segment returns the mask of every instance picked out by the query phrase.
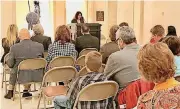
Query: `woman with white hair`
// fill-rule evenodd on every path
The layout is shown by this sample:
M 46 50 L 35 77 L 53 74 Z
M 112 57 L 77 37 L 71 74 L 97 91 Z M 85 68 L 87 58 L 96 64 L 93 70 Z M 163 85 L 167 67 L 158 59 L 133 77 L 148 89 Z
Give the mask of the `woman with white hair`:
M 51 38 L 46 36 L 44 36 L 44 30 L 42 26 L 40 25 L 42 24 L 37 24 L 33 26 L 34 36 L 31 37 L 31 40 L 39 43 L 43 44 L 44 48 L 44 51 L 48 51 L 48 49 L 49 45 L 53 42 L 51 42 Z

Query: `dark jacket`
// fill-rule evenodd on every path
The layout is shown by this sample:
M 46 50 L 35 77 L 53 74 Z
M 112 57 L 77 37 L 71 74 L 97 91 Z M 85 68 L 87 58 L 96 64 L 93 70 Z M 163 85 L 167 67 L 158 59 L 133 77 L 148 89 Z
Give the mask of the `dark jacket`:
M 72 19 L 71 23 L 78 23 L 77 20 L 78 19 Z M 81 18 L 80 23 L 84 23 L 84 20 L 82 19 Z
M 32 36 L 31 39 L 33 41 L 43 44 L 44 50 L 44 51 L 48 51 L 48 48 L 49 46 L 52 42 L 50 37 L 39 35 L 34 35 L 36 36 Z
M 76 49 L 78 52 L 79 54 L 83 49 L 88 48 L 95 48 L 99 50 L 100 45 L 99 44 L 99 39 L 96 37 L 90 35 L 90 34 L 86 34 L 77 38 L 76 39 L 76 44 L 75 45 Z
M 105 44 L 101 47 L 100 52 L 102 55 L 102 61 L 105 65 L 107 61 L 109 56 L 113 53 L 120 50 L 117 43 L 113 41 L 114 42 L 110 42 Z
M 6 38 L 3 38 L 2 41 L 2 46 L 4 50 L 4 53 L 1 59 L 1 63 L 5 62 L 4 61 L 4 59 L 5 55 L 9 53 L 10 49 L 10 47 L 5 44 Z M 19 43 L 20 41 L 18 37 L 16 43 Z

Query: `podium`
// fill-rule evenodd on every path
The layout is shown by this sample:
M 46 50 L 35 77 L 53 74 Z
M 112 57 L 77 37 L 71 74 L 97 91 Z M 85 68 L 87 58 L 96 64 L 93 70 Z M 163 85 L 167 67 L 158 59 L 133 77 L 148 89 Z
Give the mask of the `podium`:
M 99 47 L 100 47 L 101 33 L 101 27 L 102 25 L 98 23 L 85 23 L 89 26 L 90 30 L 90 34 L 93 36 L 97 37 L 99 40 Z M 77 24 L 70 24 L 68 25 L 71 31 L 71 35 L 73 40 L 75 41 L 76 39 L 76 37 L 78 37 L 82 35 L 81 29 L 81 25 L 83 24 L 79 23 Z

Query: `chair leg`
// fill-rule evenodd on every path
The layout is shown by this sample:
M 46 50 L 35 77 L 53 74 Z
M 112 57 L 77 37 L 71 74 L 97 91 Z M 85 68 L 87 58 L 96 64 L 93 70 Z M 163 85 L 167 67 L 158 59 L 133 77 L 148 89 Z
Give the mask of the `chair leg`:
M 44 105 L 44 109 L 46 109 L 46 104 L 45 95 L 43 93 L 43 97 Z
M 4 71 L 4 75 L 5 87 L 5 92 L 7 95 L 7 82 L 6 77 L 6 73 Z
M 34 91 L 36 91 L 36 83 L 34 83 Z
M 12 99 L 14 102 L 16 90 L 16 83 L 13 90 L 13 97 Z
M 22 109 L 22 105 L 21 98 L 20 85 L 19 83 L 18 85 L 18 89 L 19 95 L 20 105 L 20 109 Z
M 40 97 L 38 102 L 37 109 L 39 109 L 40 102 L 42 97 L 42 92 L 41 92 L 39 97 Z
M 4 72 L 5 74 L 4 69 L 3 67 L 3 70 L 2 79 L 1 88 L 3 88 L 4 78 Z M 6 81 L 5 80 L 5 82 L 6 82 Z

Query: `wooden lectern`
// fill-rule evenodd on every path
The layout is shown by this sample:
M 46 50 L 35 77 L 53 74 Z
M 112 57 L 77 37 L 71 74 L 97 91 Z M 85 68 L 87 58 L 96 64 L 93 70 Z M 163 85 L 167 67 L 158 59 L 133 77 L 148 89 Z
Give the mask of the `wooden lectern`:
M 97 37 L 99 40 L 99 47 L 100 47 L 101 33 L 101 27 L 102 25 L 98 23 L 85 23 L 89 26 L 90 30 L 90 34 L 93 36 Z M 82 35 L 81 29 L 81 25 L 83 24 L 80 23 L 78 24 L 70 24 L 68 25 L 71 31 L 71 35 L 73 40 L 76 40 L 76 37 L 78 37 Z

